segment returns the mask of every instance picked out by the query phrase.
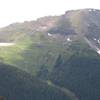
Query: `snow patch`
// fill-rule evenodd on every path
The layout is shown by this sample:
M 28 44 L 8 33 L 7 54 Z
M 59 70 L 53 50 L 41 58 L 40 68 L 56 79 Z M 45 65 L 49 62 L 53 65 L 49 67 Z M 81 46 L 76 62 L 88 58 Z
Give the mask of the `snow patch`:
M 91 12 L 92 11 L 96 11 L 96 9 L 90 9 L 87 11 Z
M 98 39 L 98 43 L 100 43 L 100 39 Z
M 97 39 L 96 38 L 92 39 L 96 41 Z
M 98 48 L 96 48 L 97 53 L 100 54 L 100 49 Z
M 100 50 L 97 50 L 97 53 L 100 54 Z
M 16 44 L 14 43 L 0 43 L 0 46 L 4 46 L 4 47 L 8 46 L 12 46 Z
M 71 42 L 72 41 L 69 36 L 67 39 L 68 42 Z
M 93 10 L 91 9 L 87 10 L 90 12 Z
M 50 33 L 48 33 L 48 36 L 52 36 L 52 34 Z

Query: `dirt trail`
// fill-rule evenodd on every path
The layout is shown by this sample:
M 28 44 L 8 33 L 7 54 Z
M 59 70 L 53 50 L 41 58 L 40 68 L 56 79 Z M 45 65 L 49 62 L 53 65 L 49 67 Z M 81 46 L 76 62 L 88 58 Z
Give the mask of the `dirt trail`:
M 47 81 L 47 84 L 62 91 L 62 92 L 66 94 L 66 97 L 67 95 L 70 99 L 71 100 L 79 100 L 77 96 L 72 92 L 68 89 L 64 88 L 54 84 L 50 81 Z

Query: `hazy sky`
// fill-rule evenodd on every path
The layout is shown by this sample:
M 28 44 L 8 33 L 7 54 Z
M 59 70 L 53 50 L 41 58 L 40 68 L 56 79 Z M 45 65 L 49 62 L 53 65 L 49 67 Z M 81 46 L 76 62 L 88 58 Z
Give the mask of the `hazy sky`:
M 100 9 L 100 0 L 0 0 L 0 27 L 2 27 L 11 23 L 16 22 L 21 22 L 27 20 L 33 20 L 42 16 L 52 15 L 56 15 L 63 14 L 66 10 L 73 9 L 89 8 L 93 8 Z

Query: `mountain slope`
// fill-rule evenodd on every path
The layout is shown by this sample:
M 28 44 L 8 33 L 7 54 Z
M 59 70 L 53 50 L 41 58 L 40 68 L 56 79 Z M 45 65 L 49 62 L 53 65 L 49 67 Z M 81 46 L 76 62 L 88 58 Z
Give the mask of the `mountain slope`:
M 93 99 L 99 100 L 100 98 L 99 94 L 100 90 L 100 85 L 99 87 L 100 82 L 99 78 L 100 74 L 99 75 L 100 68 L 99 70 L 100 62 L 100 10 L 92 9 L 83 9 L 79 10 L 74 10 L 68 11 L 64 14 L 60 16 L 52 16 L 41 18 L 35 21 L 20 23 L 13 24 L 4 28 L 0 29 L 0 41 L 3 42 L 11 42 L 16 44 L 14 46 L 6 47 L 0 47 L 0 61 L 14 66 L 31 74 L 43 80 L 53 82 L 53 84 L 67 89 L 67 88 L 77 95 L 80 100 L 95 100 Z
M 98 53 L 99 53 L 99 28 L 99 21 L 100 11 L 95 9 L 85 9 L 81 10 L 69 11 L 63 15 L 59 16 L 47 17 L 41 18 L 35 21 L 26 22 L 22 23 L 18 23 L 12 24 L 11 25 L 4 28 L 0 29 L 0 41 L 3 42 L 10 42 L 15 44 L 14 46 L 8 47 L 0 47 L 0 61 L 8 64 L 13 65 L 26 71 L 34 75 L 36 75 L 40 70 L 41 69 L 45 69 L 46 73 L 51 72 L 54 65 L 55 65 L 57 57 L 64 52 L 66 52 L 66 49 L 70 47 L 68 46 L 71 45 L 72 41 L 74 42 L 78 40 L 79 41 L 81 42 L 82 41 L 87 43 L 92 49 Z M 72 53 L 71 52 L 69 53 L 68 51 L 68 55 Z
M 62 100 L 63 97 L 63 100 L 77 100 L 75 99 L 71 99 L 71 96 L 65 92 L 60 89 L 53 86 L 49 85 L 45 82 L 39 80 L 33 77 L 25 72 L 22 71 L 8 65 L 0 64 L 0 95 L 4 97 L 8 100 L 34 100 L 32 99 L 37 100 Z
M 100 58 L 98 54 L 90 48 L 84 47 L 82 43 L 81 44 L 77 43 L 78 44 L 72 43 L 74 44 L 70 46 L 69 52 L 74 52 L 70 58 L 68 60 L 67 56 L 60 55 L 56 62 L 55 66 L 52 73 L 51 74 L 51 78 L 50 78 L 54 84 L 56 84 L 62 87 L 65 87 L 69 89 L 75 93 L 80 100 L 95 100 L 93 99 L 99 100 L 100 96 L 99 97 L 100 88 L 99 84 L 100 84 L 99 76 L 100 76 Z
M 76 40 L 87 42 L 88 45 L 95 51 L 99 53 L 99 39 L 100 23 L 99 21 L 100 11 L 95 9 L 84 9 L 80 10 L 76 10 L 68 11 L 63 15 L 59 16 L 51 16 L 38 19 L 35 21 L 26 22 L 22 23 L 18 23 L 12 24 L 8 26 L 1 29 L 0 30 L 0 41 L 3 42 L 10 42 L 15 44 L 14 46 L 8 47 L 0 47 L 0 58 L 1 62 L 2 62 L 13 65 L 17 67 L 21 66 L 21 69 L 23 69 L 28 72 L 33 74 L 34 75 L 44 67 L 45 67 L 47 71 L 51 72 L 53 67 L 55 64 L 56 60 L 60 53 L 66 52 L 66 48 L 68 48 L 72 41 L 78 41 Z

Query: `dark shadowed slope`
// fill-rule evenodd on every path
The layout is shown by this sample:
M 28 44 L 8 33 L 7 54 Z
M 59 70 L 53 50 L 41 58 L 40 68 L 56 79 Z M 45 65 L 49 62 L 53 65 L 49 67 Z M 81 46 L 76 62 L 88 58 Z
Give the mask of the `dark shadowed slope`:
M 66 100 L 73 100 L 68 97 L 67 93 L 66 93 L 55 87 L 48 85 L 47 84 L 47 83 L 41 81 L 35 78 L 34 78 L 25 72 L 19 70 L 10 66 L 2 64 L 0 64 L 0 95 L 5 97 L 8 100 L 63 100 L 61 99 Z
M 59 56 L 57 60 L 52 73 L 51 74 L 51 80 L 56 84 L 62 87 L 65 87 L 69 89 L 75 93 L 80 100 L 99 100 L 100 98 L 100 94 L 99 96 L 100 90 L 100 58 L 98 54 L 97 56 L 97 53 L 87 46 L 82 44 L 83 43 L 77 42 L 72 44 L 69 49 L 69 53 L 72 52 L 73 52 L 72 56 L 68 59 L 66 55 L 65 57 L 66 54 L 62 55 Z

